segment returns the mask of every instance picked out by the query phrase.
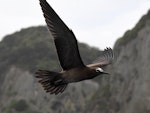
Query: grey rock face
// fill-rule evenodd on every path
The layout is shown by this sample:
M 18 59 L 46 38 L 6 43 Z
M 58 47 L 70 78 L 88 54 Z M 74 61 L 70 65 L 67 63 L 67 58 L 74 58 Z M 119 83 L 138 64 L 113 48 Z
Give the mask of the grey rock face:
M 83 82 L 75 84 L 71 84 L 66 90 L 63 94 L 57 95 L 52 95 L 45 93 L 45 92 L 42 87 L 37 81 L 32 74 L 31 75 L 28 71 L 24 71 L 18 68 L 14 67 L 13 66 L 5 76 L 5 78 L 1 87 L 2 93 L 0 99 L 1 99 L 0 104 L 0 111 L 4 112 L 2 113 L 6 112 L 6 109 L 10 109 L 10 111 L 14 109 L 15 108 L 10 108 L 14 102 L 15 101 L 16 102 L 20 100 L 24 100 L 30 108 L 30 109 L 43 113 L 51 113 L 49 112 L 56 113 L 76 113 L 76 112 L 80 113 L 83 109 L 88 101 L 92 96 L 99 86 L 96 82 L 88 81 Z
M 37 81 L 32 74 L 27 71 L 21 69 L 14 66 L 11 67 L 8 72 L 4 73 L 0 77 L 0 113 L 14 113 L 12 112 L 21 113 L 26 113 L 24 112 L 33 113 L 94 113 L 150 113 L 150 10 L 148 15 L 144 16 L 141 20 L 134 29 L 128 32 L 120 41 L 122 43 L 116 43 L 114 50 L 116 59 L 114 60 L 113 64 L 108 67 L 107 70 L 112 76 L 102 76 L 95 79 L 99 84 L 95 82 L 91 81 L 85 81 L 80 83 L 72 84 L 68 87 L 64 93 L 60 95 L 51 95 L 44 92 L 42 87 Z M 23 109 L 20 108 L 20 104 L 27 107 Z M 3 65 L 0 66 L 3 67 Z
M 112 76 L 107 77 L 103 76 L 103 80 L 100 84 L 100 87 L 98 91 L 94 96 L 93 98 L 95 98 L 90 102 L 94 105 L 88 109 L 88 106 L 87 108 L 87 112 L 84 113 L 150 113 L 150 10 L 147 15 L 143 16 L 139 23 L 133 29 L 126 32 L 124 36 L 117 41 L 114 48 L 115 59 L 112 65 L 107 68 L 108 72 L 110 72 Z
M 146 113 L 150 112 L 150 64 L 150 25 L 146 23 L 146 26 L 142 29 L 140 31 L 135 39 L 131 41 L 126 45 L 121 47 L 121 49 L 119 55 L 116 60 L 116 61 L 113 66 L 114 72 L 113 71 L 113 76 L 110 82 L 111 86 L 111 90 L 112 94 L 111 98 L 116 101 L 119 105 L 120 107 L 120 111 L 119 109 L 118 113 Z

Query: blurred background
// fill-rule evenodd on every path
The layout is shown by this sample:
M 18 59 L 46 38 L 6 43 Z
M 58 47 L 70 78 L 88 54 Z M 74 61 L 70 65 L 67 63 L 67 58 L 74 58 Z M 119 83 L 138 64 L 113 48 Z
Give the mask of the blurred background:
M 62 1 L 56 0 L 55 1 L 47 0 L 49 3 L 64 21 L 74 32 L 79 42 L 79 47 L 82 58 L 85 64 L 89 64 L 100 55 L 100 52 L 106 47 L 112 47 L 115 54 L 115 59 L 112 65 L 108 66 L 106 69 L 112 76 L 100 76 L 92 80 L 85 81 L 80 83 L 72 84 L 68 87 L 64 93 L 56 96 L 54 95 L 46 94 L 43 89 L 34 77 L 35 71 L 39 69 L 46 69 L 56 71 L 60 71 L 60 67 L 52 37 L 50 36 L 45 24 L 44 18 L 38 0 L 30 0 L 23 1 L 15 0 L 11 1 L 5 0 L 1 0 L 0 9 L 1 19 L 0 23 L 1 27 L 0 34 L 0 98 L 0 113 L 150 113 L 150 90 L 149 92 L 150 84 L 150 49 L 149 51 L 150 43 L 150 0 L 128 0 L 124 1 L 114 0 L 88 0 L 84 1 L 78 0 L 66 0 Z

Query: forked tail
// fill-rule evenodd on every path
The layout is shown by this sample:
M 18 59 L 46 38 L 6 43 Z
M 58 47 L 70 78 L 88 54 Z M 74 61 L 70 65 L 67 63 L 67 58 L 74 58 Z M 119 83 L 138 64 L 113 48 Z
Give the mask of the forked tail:
M 55 94 L 57 95 L 58 93 L 62 93 L 66 88 L 68 84 L 64 82 L 61 75 L 63 74 L 55 72 L 44 70 L 39 70 L 35 73 L 35 77 L 39 79 L 39 83 L 41 83 L 44 88 L 45 91 L 46 89 L 46 92 L 50 92 L 50 94 Z

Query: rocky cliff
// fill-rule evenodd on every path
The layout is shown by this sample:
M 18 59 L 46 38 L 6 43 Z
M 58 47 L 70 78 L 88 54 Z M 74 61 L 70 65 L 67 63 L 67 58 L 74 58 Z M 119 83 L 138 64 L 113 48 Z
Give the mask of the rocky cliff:
M 93 104 L 86 112 L 91 113 L 150 113 L 150 12 L 149 10 L 148 14 L 142 17 L 139 22 L 133 29 L 126 32 L 124 36 L 117 41 L 114 48 L 115 56 L 115 60 L 112 65 L 112 66 L 107 69 L 112 73 L 111 77 L 103 77 L 103 81 L 101 83 L 102 85 L 91 101 L 92 105 Z
M 84 109 L 86 104 L 92 96 L 94 91 L 95 92 L 98 88 L 98 84 L 94 82 L 90 81 L 87 81 L 75 84 L 70 85 L 64 93 L 60 95 L 52 95 L 45 93 L 43 89 L 37 82 L 33 75 L 29 71 L 25 71 L 15 67 L 11 67 L 10 69 L 5 76 L 5 78 L 1 87 L 2 87 L 2 92 L 0 105 L 1 107 L 1 113 L 13 113 L 11 112 L 20 113 L 52 113 L 73 113 L 80 112 Z
M 64 93 L 57 96 L 48 94 L 44 91 L 40 84 L 37 81 L 34 76 L 35 71 L 39 69 L 46 69 L 55 71 L 59 71 L 60 68 L 53 41 L 49 34 L 47 28 L 42 26 L 37 27 L 31 27 L 14 33 L 5 37 L 0 43 L 0 74 L 0 113 L 77 113 L 75 112 L 81 113 L 85 107 L 87 102 L 90 100 L 94 93 L 99 87 L 98 83 L 91 81 L 87 81 L 76 84 L 69 85 Z M 79 42 L 79 47 L 80 51 L 85 63 L 89 63 L 99 56 L 100 51 L 98 49 L 90 47 L 87 45 Z
M 59 65 L 56 54 L 55 48 L 51 39 L 49 39 L 49 35 L 45 27 L 28 28 L 15 33 L 12 35 L 6 36 L 0 43 L 0 73 L 0 113 L 150 113 L 150 49 L 150 11 L 145 15 L 144 15 L 133 29 L 126 32 L 122 38 L 118 39 L 114 47 L 115 59 L 112 65 L 110 65 L 107 69 L 111 74 L 111 76 L 108 75 L 95 78 L 97 82 L 93 81 L 86 81 L 79 83 L 75 84 L 71 84 L 65 92 L 61 95 L 56 96 L 52 95 L 46 94 L 33 76 L 33 74 L 38 68 L 56 70 L 60 70 Z M 98 49 L 92 48 L 84 44 L 80 44 L 80 49 L 85 63 L 88 63 L 95 59 L 99 55 L 100 51 Z

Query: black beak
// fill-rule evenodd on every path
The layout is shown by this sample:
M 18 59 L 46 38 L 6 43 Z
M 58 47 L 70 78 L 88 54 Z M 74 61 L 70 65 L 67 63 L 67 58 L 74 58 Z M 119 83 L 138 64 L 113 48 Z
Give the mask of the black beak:
M 110 75 L 110 73 L 104 72 L 102 73 L 105 74 Z

